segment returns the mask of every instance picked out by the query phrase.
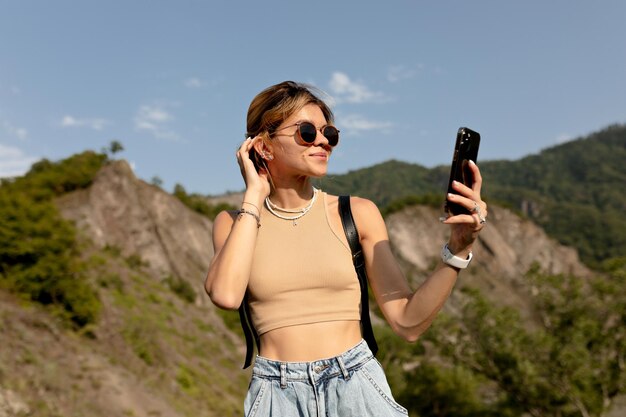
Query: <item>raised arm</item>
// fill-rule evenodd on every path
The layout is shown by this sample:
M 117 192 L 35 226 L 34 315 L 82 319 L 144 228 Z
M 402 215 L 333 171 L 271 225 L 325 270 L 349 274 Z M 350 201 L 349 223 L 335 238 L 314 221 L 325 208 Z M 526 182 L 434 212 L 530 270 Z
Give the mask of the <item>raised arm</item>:
M 413 292 L 409 286 L 391 250 L 386 225 L 377 207 L 368 200 L 355 198 L 353 202 L 353 211 L 360 235 L 365 258 L 369 281 L 378 304 L 386 319 L 397 334 L 410 341 L 415 341 L 430 325 L 448 298 L 457 280 L 459 269 L 441 262 L 427 279 Z M 487 206 L 480 198 L 481 177 L 477 166 L 472 164 L 475 181 L 471 189 L 459 183 L 452 186 L 461 194 L 447 197 L 452 201 L 459 203 L 471 210 L 477 205 L 480 209 L 469 215 L 456 215 L 448 218 L 443 222 L 452 226 L 450 239 L 448 245 L 452 253 L 461 258 L 465 258 L 469 255 L 472 245 L 483 226 L 484 218 L 487 214 Z
M 258 228 L 257 218 L 253 214 L 260 216 L 259 209 L 263 203 L 264 198 L 269 194 L 269 183 L 267 173 L 263 170 L 258 173 L 249 157 L 249 153 L 255 143 L 255 139 L 246 139 L 237 152 L 237 159 L 246 183 L 243 208 L 250 213 L 220 212 L 214 221 L 213 234 L 214 256 L 210 264 L 205 283 L 205 288 L 214 304 L 221 308 L 228 309 L 238 309 L 243 299 L 248 283 Z

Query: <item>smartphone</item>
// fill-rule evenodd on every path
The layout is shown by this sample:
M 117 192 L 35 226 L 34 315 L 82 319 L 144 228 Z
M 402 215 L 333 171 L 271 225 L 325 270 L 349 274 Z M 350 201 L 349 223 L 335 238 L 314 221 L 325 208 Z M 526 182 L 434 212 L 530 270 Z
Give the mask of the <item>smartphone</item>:
M 462 183 L 469 187 L 473 185 L 473 176 L 469 164 L 470 160 L 477 162 L 478 153 L 480 141 L 480 134 L 466 127 L 462 127 L 458 129 L 448 185 L 447 193 L 453 193 L 458 194 L 452 187 L 452 182 L 457 181 Z M 445 210 L 449 215 L 466 214 L 470 214 L 470 211 L 458 204 L 450 202 L 446 198 L 445 205 Z

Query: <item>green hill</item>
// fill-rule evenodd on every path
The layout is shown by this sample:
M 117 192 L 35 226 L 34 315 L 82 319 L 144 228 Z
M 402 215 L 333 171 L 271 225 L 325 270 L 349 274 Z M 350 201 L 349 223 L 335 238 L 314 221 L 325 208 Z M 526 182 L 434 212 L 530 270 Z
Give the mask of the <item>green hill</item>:
M 626 219 L 622 214 L 626 208 L 626 196 L 623 192 L 626 180 L 626 125 L 614 125 L 588 136 L 546 149 L 539 153 L 517 160 L 482 161 L 480 165 L 484 180 L 483 197 L 488 201 L 502 203 L 524 214 L 540 225 L 553 237 L 563 244 L 577 248 L 583 260 L 593 266 L 605 259 L 620 256 L 626 253 Z M 389 206 L 394 200 L 405 199 L 410 196 L 442 196 L 434 199 L 443 200 L 449 168 L 445 165 L 429 169 L 418 165 L 395 161 L 389 161 L 378 165 L 340 175 L 332 175 L 322 180 L 320 185 L 327 191 L 340 194 L 349 193 L 372 199 L 383 208 Z
M 165 275 L 138 252 L 125 253 L 121 244 L 106 244 L 82 222 L 89 211 L 95 219 L 109 215 L 105 235 L 115 235 L 115 219 L 126 218 L 126 236 L 145 242 L 129 225 L 148 225 L 140 229 L 154 231 L 148 241 L 174 241 L 183 224 L 195 224 L 196 237 L 209 232 L 209 222 L 173 224 L 173 217 L 158 217 L 154 213 L 175 213 L 177 220 L 192 212 L 161 190 L 136 179 L 125 161 L 111 161 L 107 155 L 87 151 L 58 162 L 40 161 L 25 176 L 0 182 L 0 380 L 0 415 L 77 416 L 145 415 L 178 417 L 239 415 L 249 374 L 239 371 L 243 342 L 226 327 L 236 314 L 216 314 L 201 288 L 200 273 Z M 623 416 L 624 378 L 626 303 L 625 299 L 626 257 L 602 263 L 603 274 L 591 277 L 545 274 L 536 266 L 516 282 L 515 291 L 529 300 L 526 312 L 494 304 L 476 290 L 471 275 L 464 274 L 466 283 L 448 303 L 456 307 L 442 313 L 431 329 L 413 345 L 392 335 L 389 326 L 375 326 L 383 363 L 396 396 L 415 415 L 426 417 L 528 416 Z M 624 236 L 624 221 L 614 214 L 625 205 L 619 191 L 625 177 L 618 161 L 624 155 L 626 128 L 617 126 L 517 161 L 494 161 L 481 164 L 486 181 L 485 193 L 490 202 L 505 201 L 538 221 L 569 227 L 553 229 L 576 242 L 588 242 L 591 255 L 623 254 L 623 248 L 610 246 Z M 376 166 L 323 180 L 322 188 L 335 192 L 350 192 L 371 198 L 388 209 L 410 203 L 441 201 L 448 167 L 429 169 L 392 160 Z M 215 211 L 179 187 L 174 194 L 179 200 L 209 218 Z M 178 257 L 175 252 L 162 252 L 169 264 L 180 258 L 179 271 L 194 271 L 182 265 L 196 263 L 196 256 Z M 590 223 L 604 221 L 598 229 L 576 224 L 578 214 Z M 87 208 L 68 217 L 75 203 Z M 91 205 L 108 199 L 115 204 Z M 530 326 L 524 317 L 536 318 Z

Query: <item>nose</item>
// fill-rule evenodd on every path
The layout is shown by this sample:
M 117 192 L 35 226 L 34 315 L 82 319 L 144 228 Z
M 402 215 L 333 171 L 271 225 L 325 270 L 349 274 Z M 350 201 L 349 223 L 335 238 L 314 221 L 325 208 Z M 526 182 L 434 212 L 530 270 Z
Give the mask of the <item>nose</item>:
M 325 148 L 330 147 L 328 139 L 326 138 L 322 132 L 323 127 L 318 129 L 316 129 L 316 138 L 313 144 L 315 146 L 321 146 Z

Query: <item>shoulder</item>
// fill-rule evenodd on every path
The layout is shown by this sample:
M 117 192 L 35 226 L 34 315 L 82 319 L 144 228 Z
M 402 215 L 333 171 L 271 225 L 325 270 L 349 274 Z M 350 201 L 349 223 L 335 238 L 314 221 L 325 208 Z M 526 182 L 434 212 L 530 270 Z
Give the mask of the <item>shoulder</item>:
M 213 227 L 213 242 L 215 253 L 219 252 L 226 241 L 231 231 L 237 215 L 237 211 L 221 211 L 214 220 Z
M 350 196 L 350 204 L 353 217 L 360 234 L 362 238 L 373 232 L 378 231 L 382 228 L 385 229 L 384 221 L 380 212 L 380 211 L 375 203 L 368 199 L 356 196 Z M 338 211 L 338 204 L 339 196 L 327 195 L 327 202 L 331 210 Z
M 354 216 L 363 216 L 380 215 L 380 212 L 376 204 L 370 200 L 365 198 L 355 196 L 351 196 L 350 201 L 351 206 Z
M 225 230 L 230 231 L 233 225 L 238 213 L 236 210 L 225 210 L 218 213 L 214 220 L 213 227 L 214 232 L 219 232 Z
M 223 210 L 218 213 L 214 220 L 214 223 L 233 223 L 236 218 L 238 214 L 238 210 Z
M 368 199 L 356 196 L 350 196 L 350 204 L 353 215 L 357 215 L 362 212 L 366 213 L 369 212 L 379 212 L 378 208 L 375 203 Z M 338 207 L 339 196 L 328 194 L 326 194 L 327 204 L 331 207 Z
M 382 216 L 376 204 L 369 199 L 358 197 L 351 197 L 350 201 L 353 216 L 358 229 L 363 239 L 382 233 L 380 232 L 386 233 L 386 227 Z

